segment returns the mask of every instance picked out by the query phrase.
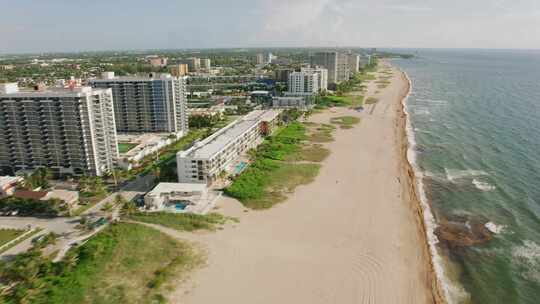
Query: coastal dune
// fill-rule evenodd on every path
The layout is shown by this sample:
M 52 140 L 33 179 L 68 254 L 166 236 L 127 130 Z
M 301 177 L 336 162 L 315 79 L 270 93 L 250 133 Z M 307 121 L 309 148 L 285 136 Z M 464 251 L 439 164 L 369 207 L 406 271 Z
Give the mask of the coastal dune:
M 215 233 L 177 233 L 179 237 L 194 241 L 208 253 L 208 265 L 196 272 L 171 295 L 171 302 L 182 303 L 411 303 L 441 303 L 433 274 L 422 221 L 422 212 L 417 201 L 410 168 L 405 159 L 406 147 L 404 115 L 400 102 L 410 90 L 408 82 L 402 73 L 392 67 L 392 77 L 387 88 L 378 90 L 373 82 L 368 86 L 368 96 L 376 95 L 379 100 L 376 104 L 367 106 L 363 113 L 344 108 L 337 108 L 313 115 L 309 120 L 327 124 L 331 118 L 345 115 L 359 117 L 362 121 L 352 129 L 337 129 L 334 135 L 335 140 L 325 145 L 333 152 L 323 163 L 319 174 L 313 183 L 297 188 L 284 203 L 263 211 L 248 211 L 232 198 L 221 198 L 219 211 L 226 215 L 238 217 L 240 222 Z

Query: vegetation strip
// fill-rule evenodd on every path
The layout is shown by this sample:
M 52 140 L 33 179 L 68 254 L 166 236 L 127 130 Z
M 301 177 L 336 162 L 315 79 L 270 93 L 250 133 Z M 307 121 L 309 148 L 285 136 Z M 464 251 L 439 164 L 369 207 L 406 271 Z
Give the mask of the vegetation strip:
M 237 219 L 223 216 L 223 215 L 216 213 L 212 213 L 205 215 L 201 215 L 189 213 L 150 212 L 137 212 L 126 216 L 127 218 L 134 221 L 160 225 L 182 231 L 206 230 L 213 231 L 218 229 L 228 221 L 238 221 Z
M 298 186 L 312 182 L 319 172 L 320 164 L 314 163 L 324 160 L 331 152 L 318 143 L 332 141 L 333 139 L 331 134 L 335 128 L 332 125 L 294 122 L 277 131 L 255 150 L 251 151 L 252 164 L 225 189 L 225 193 L 241 201 L 244 206 L 254 209 L 266 209 L 286 199 L 286 194 L 293 191 Z
M 71 250 L 63 261 L 55 263 L 43 256 L 37 248 L 26 253 L 18 255 L 11 262 L 0 262 L 0 278 L 4 284 L 0 302 L 6 303 L 165 303 L 165 293 L 174 286 L 173 281 L 202 263 L 202 258 L 187 243 L 179 242 L 156 230 L 141 225 L 128 223 L 120 223 L 109 226 L 82 246 Z
M 35 228 L 31 230 L 24 233 L 27 233 L 20 236 L 18 236 L 18 239 L 14 239 L 14 242 L 8 244 L 8 243 L 3 244 L 1 248 L 0 249 L 0 254 L 1 254 L 5 252 L 19 244 L 28 239 L 32 237 L 38 233 L 43 230 L 40 228 Z

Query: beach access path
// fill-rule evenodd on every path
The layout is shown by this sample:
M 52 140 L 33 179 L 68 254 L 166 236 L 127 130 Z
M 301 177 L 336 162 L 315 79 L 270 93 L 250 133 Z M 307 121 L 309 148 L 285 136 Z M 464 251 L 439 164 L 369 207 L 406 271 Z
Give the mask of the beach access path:
M 218 203 L 220 213 L 239 218 L 240 223 L 228 224 L 222 231 L 199 233 L 168 232 L 177 238 L 193 241 L 205 250 L 208 256 L 207 265 L 191 274 L 170 297 L 172 303 L 234 303 L 238 304 L 289 303 L 355 303 L 409 303 L 413 304 L 432 303 L 431 282 L 432 275 L 423 231 L 419 224 L 416 204 L 410 196 L 410 187 L 403 162 L 403 133 L 397 120 L 402 119 L 401 100 L 408 92 L 408 82 L 397 69 L 392 68 L 391 84 L 381 90 L 372 82 L 368 88 L 367 97 L 375 95 L 379 100 L 376 106 L 368 105 L 363 113 L 344 108 L 336 108 L 312 115 L 311 121 L 328 124 L 330 118 L 347 115 L 359 117 L 362 121 L 352 129 L 337 129 L 334 135 L 335 141 L 325 145 L 333 152 L 323 163 L 319 175 L 313 183 L 298 188 L 285 202 L 263 211 L 248 211 L 234 199 L 223 197 Z

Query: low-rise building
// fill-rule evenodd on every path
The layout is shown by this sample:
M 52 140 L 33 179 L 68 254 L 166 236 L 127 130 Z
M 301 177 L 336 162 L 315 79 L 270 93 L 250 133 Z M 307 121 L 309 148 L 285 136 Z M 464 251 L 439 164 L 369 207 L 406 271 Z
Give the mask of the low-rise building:
M 63 201 L 67 204 L 69 208 L 72 208 L 79 200 L 79 192 L 75 191 L 64 190 L 58 189 L 54 189 L 56 190 L 49 191 L 45 197 L 40 200 L 58 199 Z
M 149 61 L 150 65 L 154 67 L 163 67 L 167 66 L 167 63 L 168 59 L 166 58 L 157 57 L 153 57 L 149 59 Z
M 146 157 L 150 155 L 154 155 L 167 146 L 173 143 L 182 136 L 178 134 L 160 133 L 148 133 L 136 134 L 129 133 L 125 134 L 118 134 L 118 139 L 119 143 L 124 144 L 133 145 L 133 147 L 124 153 L 120 153 L 119 166 L 124 169 L 129 170 L 140 166 L 141 161 Z
M 209 108 L 190 108 L 189 111 L 189 115 L 190 117 L 199 115 L 214 116 L 220 116 L 225 112 L 225 108 L 222 106 L 213 106 Z
M 53 199 L 57 199 L 62 201 L 66 204 L 68 208 L 72 208 L 79 200 L 79 194 L 77 191 L 73 191 L 56 189 L 49 191 L 42 191 L 22 190 L 18 190 L 13 193 L 13 197 L 24 199 L 45 201 Z
M 270 91 L 260 90 L 256 90 L 258 91 L 253 91 L 250 93 L 249 100 L 250 103 L 259 104 L 269 104 L 272 98 L 272 94 Z
M 307 110 L 314 106 L 313 105 L 313 104 L 303 97 L 286 96 L 284 97 L 274 97 L 272 100 L 272 107 L 275 108 L 283 108 L 285 109 L 294 108 L 302 110 Z
M 280 110 L 257 110 L 251 112 L 242 118 L 237 120 L 185 151 L 180 151 L 177 155 L 178 177 L 180 183 L 199 183 L 210 185 L 219 178 L 223 174 L 232 173 L 236 170 L 242 170 L 246 163 L 235 165 L 235 161 L 239 159 L 243 153 L 250 149 L 254 148 L 261 143 L 264 137 L 271 134 L 278 124 Z
M 171 209 L 179 211 L 185 211 L 187 207 L 196 205 L 201 201 L 207 200 L 208 194 L 208 190 L 205 184 L 195 183 L 159 183 L 153 190 L 147 193 L 144 199 L 146 208 L 152 210 L 160 210 Z
M 9 196 L 13 194 L 19 182 L 23 181 L 23 178 L 18 176 L 0 176 L 0 197 L 2 197 Z

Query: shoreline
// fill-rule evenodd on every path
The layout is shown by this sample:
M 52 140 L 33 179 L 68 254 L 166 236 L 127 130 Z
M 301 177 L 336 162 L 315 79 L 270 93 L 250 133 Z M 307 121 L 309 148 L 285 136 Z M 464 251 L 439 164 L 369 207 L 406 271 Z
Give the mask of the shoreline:
M 428 230 L 429 223 L 435 224 L 431 208 L 428 203 L 422 200 L 423 185 L 419 185 L 419 181 L 422 177 L 418 175 L 413 165 L 414 161 L 412 158 L 416 159 L 416 155 L 414 151 L 414 145 L 411 140 L 414 142 L 414 134 L 409 134 L 412 132 L 410 117 L 408 112 L 406 103 L 412 91 L 412 82 L 406 72 L 396 67 L 396 68 L 407 81 L 407 92 L 401 97 L 396 124 L 396 129 L 398 144 L 401 150 L 400 155 L 400 160 L 402 163 L 402 172 L 406 177 L 407 183 L 406 187 L 409 194 L 414 210 L 417 214 L 417 224 L 424 237 L 425 244 L 424 253 L 427 254 L 430 273 L 428 282 L 431 282 L 430 288 L 433 296 L 433 303 L 440 304 L 444 304 L 448 303 L 448 290 L 443 286 L 444 274 L 443 264 L 436 265 L 435 259 L 441 259 L 437 251 L 436 244 L 436 237 L 433 229 Z
M 367 106 L 362 113 L 346 108 L 333 108 L 311 116 L 308 121 L 327 124 L 333 117 L 352 116 L 362 119 L 359 124 L 350 129 L 336 129 L 333 142 L 323 144 L 332 154 L 323 161 L 319 174 L 312 183 L 298 187 L 286 200 L 270 209 L 260 211 L 246 210 L 238 201 L 224 196 L 218 203 L 220 213 L 239 218 L 239 222 L 217 232 L 196 234 L 180 233 L 183 238 L 200 244 L 208 254 L 207 266 L 193 273 L 189 281 L 175 291 L 170 299 L 177 303 L 208 303 L 222 299 L 237 303 L 401 303 L 419 304 L 426 303 L 445 303 L 439 290 L 421 216 L 422 209 L 416 194 L 413 171 L 407 160 L 407 146 L 403 101 L 410 89 L 403 74 L 395 67 L 384 63 L 387 68 L 392 70 L 392 79 L 387 89 L 379 90 L 375 81 L 369 82 L 366 97 L 377 97 L 378 102 Z M 388 292 L 387 286 L 392 286 L 392 292 Z

